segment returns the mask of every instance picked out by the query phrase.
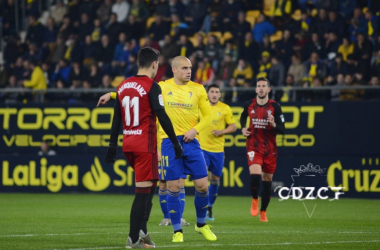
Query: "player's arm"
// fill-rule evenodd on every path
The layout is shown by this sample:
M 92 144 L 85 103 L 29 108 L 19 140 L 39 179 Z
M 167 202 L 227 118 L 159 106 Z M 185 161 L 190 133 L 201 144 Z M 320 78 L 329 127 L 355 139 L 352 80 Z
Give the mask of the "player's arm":
M 212 133 L 216 136 L 221 136 L 225 134 L 233 133 L 236 131 L 237 127 L 236 128 L 235 120 L 232 114 L 230 107 L 226 107 L 226 112 L 227 110 L 225 117 L 225 121 L 228 125 L 225 129 L 221 130 L 213 130 Z
M 115 92 L 110 92 L 105 94 L 100 97 L 98 102 L 97 107 L 101 104 L 103 105 L 107 103 L 110 99 L 116 99 L 117 95 L 117 93 Z
M 117 147 L 117 141 L 119 133 L 121 121 L 121 111 L 119 99 L 116 96 L 116 100 L 114 106 L 114 113 L 111 131 L 110 141 L 105 160 L 106 164 L 110 164 L 114 163 L 116 157 Z
M 284 134 L 285 130 L 285 122 L 281 107 L 280 106 L 280 105 L 276 103 L 273 105 L 274 109 L 274 115 L 272 123 L 271 121 L 271 125 L 275 130 L 275 131 L 279 133 Z
M 251 132 L 248 127 L 247 129 L 246 127 L 247 120 L 248 114 L 248 108 L 251 102 L 247 102 L 244 107 L 244 109 L 242 113 L 240 118 L 240 122 L 242 129 L 242 133 L 244 136 L 248 136 L 252 133 Z
M 149 93 L 149 97 L 152 110 L 155 112 L 160 124 L 160 125 L 165 132 L 168 136 L 172 143 L 173 143 L 176 156 L 176 158 L 178 158 L 182 157 L 183 150 L 177 138 L 172 124 L 164 108 L 164 104 L 161 93 L 161 89 L 159 85 L 154 81 L 153 80 L 153 84 Z

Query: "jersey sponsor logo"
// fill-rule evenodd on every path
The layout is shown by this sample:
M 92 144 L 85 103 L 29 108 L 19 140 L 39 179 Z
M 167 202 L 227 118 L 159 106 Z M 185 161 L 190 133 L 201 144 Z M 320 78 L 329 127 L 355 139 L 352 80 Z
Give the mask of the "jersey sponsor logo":
M 190 109 L 194 106 L 192 104 L 180 103 L 171 102 L 167 102 L 167 105 L 170 107 L 179 108 Z
M 134 89 L 139 92 L 140 96 L 146 95 L 146 92 L 144 88 L 139 84 L 135 82 L 128 82 L 124 83 L 119 89 L 118 92 L 119 96 L 123 90 L 124 91 L 126 89 L 132 89 L 130 88 Z
M 255 152 L 253 151 L 249 151 L 251 152 L 247 152 L 248 157 L 249 155 L 249 160 L 252 161 L 253 161 L 254 156 Z
M 162 95 L 161 94 L 158 96 L 159 104 L 162 106 L 164 106 L 164 103 Z
M 283 114 L 281 114 L 280 117 L 281 120 L 284 124 L 285 120 Z
M 140 129 L 136 129 L 138 130 L 123 130 L 123 134 L 126 135 L 140 135 L 142 134 L 142 130 Z
M 169 92 L 168 95 L 173 95 L 172 92 Z
M 268 125 L 268 123 L 267 119 L 261 119 L 253 118 L 252 121 L 253 126 L 254 124 L 254 128 L 257 128 L 266 129 Z

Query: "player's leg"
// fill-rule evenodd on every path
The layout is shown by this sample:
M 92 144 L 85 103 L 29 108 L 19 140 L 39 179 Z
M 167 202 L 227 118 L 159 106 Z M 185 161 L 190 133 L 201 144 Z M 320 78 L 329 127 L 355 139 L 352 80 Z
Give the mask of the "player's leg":
M 252 197 L 251 210 L 251 215 L 253 216 L 257 216 L 258 214 L 258 206 L 259 202 L 258 191 L 261 183 L 262 175 L 262 170 L 261 165 L 257 164 L 253 164 L 249 166 L 250 174 L 250 188 Z
M 181 206 L 181 225 L 183 226 L 187 226 L 191 225 L 183 218 L 183 213 L 185 208 L 186 200 L 185 189 L 184 184 L 185 180 L 187 177 L 187 175 L 182 175 L 180 179 L 180 197 L 179 195 Z
M 206 217 L 206 221 L 207 220 L 213 221 L 214 219 L 212 209 L 218 195 L 220 178 L 221 179 L 224 162 L 224 154 L 225 153 L 222 152 L 218 153 L 208 153 L 209 155 L 210 161 L 208 169 L 210 173 L 209 176 L 210 181 L 209 190 L 209 195 L 208 212 Z
M 159 224 L 160 226 L 164 226 L 171 225 L 170 217 L 168 208 L 167 207 L 167 187 L 166 182 L 165 180 L 161 180 L 161 176 L 160 175 L 159 188 L 159 199 L 161 210 L 164 216 L 162 220 Z
M 181 225 L 181 206 L 179 198 L 180 190 L 179 178 L 176 180 L 168 180 L 167 183 L 168 192 L 167 203 L 168 208 L 170 217 L 172 224 L 174 233 L 172 242 L 183 242 L 183 233 Z
M 157 181 L 153 182 L 150 192 L 147 208 L 145 215 L 144 220 L 142 224 L 141 229 L 139 233 L 140 238 L 144 241 L 144 243 L 151 246 L 155 246 L 155 244 L 152 240 L 149 234 L 148 235 L 147 222 L 148 222 L 150 217 L 151 211 L 153 205 L 152 201 L 154 196 L 155 191 L 156 193 Z
M 263 185 L 261 195 L 261 200 L 260 217 L 260 221 L 265 222 L 269 221 L 268 220 L 266 215 L 266 211 L 270 201 L 271 197 L 271 191 L 273 174 L 265 173 L 263 171 L 262 178 L 262 183 Z
M 139 237 L 140 231 L 146 221 L 145 217 L 148 212 L 148 204 L 150 207 L 150 200 L 152 187 L 154 182 L 158 180 L 158 169 L 153 170 L 156 173 L 152 173 L 152 168 L 151 168 L 154 158 L 157 163 L 157 158 L 156 154 L 125 153 L 126 157 L 135 171 L 135 196 L 134 200 L 130 214 L 130 226 L 129 237 L 127 241 L 127 247 L 131 247 L 135 248 L 141 245 L 146 245 Z M 150 173 L 146 171 L 146 167 L 148 164 L 150 167 Z M 147 230 L 145 225 L 146 232 Z

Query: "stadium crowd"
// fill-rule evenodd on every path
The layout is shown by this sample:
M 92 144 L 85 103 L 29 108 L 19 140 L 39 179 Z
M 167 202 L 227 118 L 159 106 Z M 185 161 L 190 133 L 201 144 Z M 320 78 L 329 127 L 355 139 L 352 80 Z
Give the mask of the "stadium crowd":
M 222 88 L 229 87 L 234 90 L 225 92 L 223 99 L 226 103 L 244 102 L 255 96 L 254 92 L 242 90 L 254 86 L 256 77 L 268 77 L 272 86 L 283 87 L 283 91 L 277 91 L 274 97 L 277 101 L 364 100 L 380 100 L 379 90 L 368 90 L 342 89 L 317 91 L 313 87 L 332 86 L 379 85 L 380 71 L 380 35 L 379 0 L 360 1 L 352 0 L 265 0 L 261 1 L 245 0 L 122 0 L 73 0 L 65 6 L 65 1 L 56 0 L 47 18 L 41 18 L 36 0 L 26 0 L 27 26 L 25 40 L 15 31 L 15 0 L 0 1 L 3 36 L 6 43 L 3 53 L 4 64 L 0 72 L 0 88 L 20 88 L 20 93 L 2 94 L 0 101 L 8 103 L 33 100 L 33 95 L 23 92 L 22 88 L 43 89 L 47 88 L 66 89 L 114 88 L 125 78 L 137 73 L 136 57 L 140 47 L 150 46 L 161 51 L 160 66 L 155 81 L 172 78 L 171 59 L 180 54 L 187 57 L 192 61 L 192 80 L 204 85 L 215 83 Z M 75 102 L 96 100 L 100 95 L 85 92 L 69 94 L 61 92 L 46 94 L 45 101 Z M 303 86 L 305 91 L 292 92 L 288 91 L 290 86 Z

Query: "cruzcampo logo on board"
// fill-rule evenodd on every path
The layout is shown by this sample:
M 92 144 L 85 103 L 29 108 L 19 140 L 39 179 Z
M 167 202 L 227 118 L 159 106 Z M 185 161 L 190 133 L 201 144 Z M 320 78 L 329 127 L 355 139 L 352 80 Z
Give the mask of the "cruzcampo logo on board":
M 83 184 L 88 190 L 93 191 L 102 191 L 109 187 L 111 181 L 109 175 L 105 172 L 104 172 L 98 157 L 94 157 L 94 164 L 91 164 L 91 169 L 89 172 L 85 173 L 82 179 Z

